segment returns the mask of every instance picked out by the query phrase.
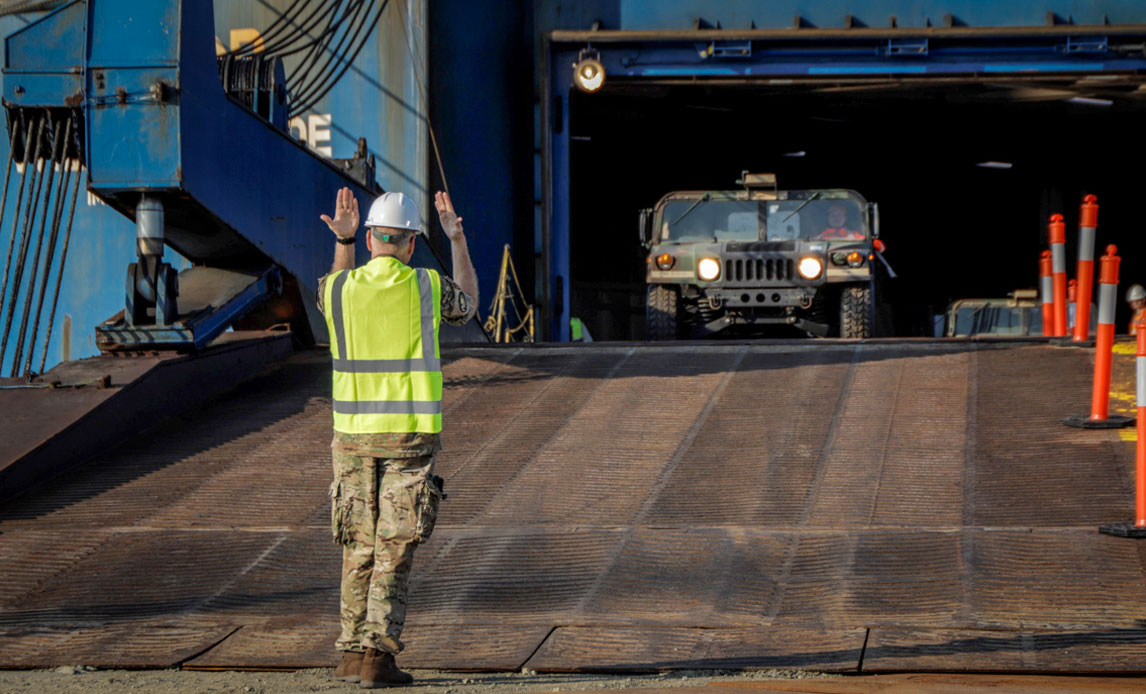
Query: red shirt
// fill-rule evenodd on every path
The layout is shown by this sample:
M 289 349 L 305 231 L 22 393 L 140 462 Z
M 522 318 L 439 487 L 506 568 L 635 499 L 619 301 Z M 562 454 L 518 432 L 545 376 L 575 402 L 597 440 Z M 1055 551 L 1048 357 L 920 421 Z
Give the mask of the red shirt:
M 834 228 L 828 227 L 817 235 L 817 239 L 831 240 L 835 239 L 856 240 L 861 240 L 865 238 L 863 234 L 857 231 L 848 229 L 845 227 Z

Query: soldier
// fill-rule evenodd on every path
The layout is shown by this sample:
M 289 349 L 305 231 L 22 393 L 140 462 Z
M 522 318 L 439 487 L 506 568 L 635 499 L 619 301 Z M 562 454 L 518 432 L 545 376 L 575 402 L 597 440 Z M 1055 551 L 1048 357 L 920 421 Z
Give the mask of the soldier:
M 442 492 L 440 479 L 433 476 L 434 457 L 440 448 L 442 382 L 438 336 L 440 320 L 462 326 L 476 311 L 477 280 L 459 218 L 447 194 L 438 192 L 434 202 L 451 247 L 456 282 L 434 270 L 408 267 L 422 224 L 416 204 L 402 193 L 385 193 L 373 202 L 365 223 L 371 260 L 354 270 L 354 239 L 359 226 L 358 203 L 349 188 L 343 188 L 337 195 L 335 216 L 320 216 L 337 238 L 333 270 L 319 281 L 319 306 L 326 317 L 333 360 L 333 440 L 332 529 L 335 541 L 343 546 L 341 593 L 341 634 L 335 647 L 344 655 L 334 677 L 369 688 L 409 684 L 413 678 L 396 667 L 394 656 L 404 648 L 399 638 L 404 625 L 409 576 L 415 547 L 432 533 Z
M 864 237 L 863 233 L 847 227 L 847 210 L 844 205 L 836 203 L 830 205 L 828 209 L 827 227 L 816 236 L 817 239 L 834 240 L 844 239 L 849 240 L 862 240 Z

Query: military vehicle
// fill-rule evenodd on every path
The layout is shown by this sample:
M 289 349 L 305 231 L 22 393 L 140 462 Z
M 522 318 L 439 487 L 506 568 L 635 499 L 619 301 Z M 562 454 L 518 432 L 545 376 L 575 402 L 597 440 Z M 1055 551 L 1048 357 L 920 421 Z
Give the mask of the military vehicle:
M 743 173 L 739 191 L 674 191 L 664 196 L 654 208 L 641 211 L 640 238 L 647 251 L 647 337 L 652 340 L 705 337 L 747 326 L 788 325 L 813 336 L 872 337 L 876 311 L 876 278 L 894 275 L 881 254 L 885 247 L 878 239 L 878 208 L 855 191 L 845 189 L 777 190 L 775 175 Z
M 1017 290 L 1005 298 L 975 298 L 961 299 L 951 302 L 946 313 L 944 335 L 948 337 L 991 336 L 1007 337 L 1041 335 L 1042 327 L 1041 304 L 1037 290 Z
M 1006 298 L 966 298 L 951 302 L 944 317 L 942 334 L 948 337 L 993 336 L 1005 337 L 1038 336 L 1043 335 L 1042 304 L 1037 289 L 1020 289 L 1009 293 Z M 1097 306 L 1092 302 L 1089 314 L 1090 322 L 1089 334 L 1094 335 L 1097 328 Z M 1075 306 L 1073 292 L 1069 295 L 1068 314 L 1068 324 L 1071 329 L 1075 325 Z

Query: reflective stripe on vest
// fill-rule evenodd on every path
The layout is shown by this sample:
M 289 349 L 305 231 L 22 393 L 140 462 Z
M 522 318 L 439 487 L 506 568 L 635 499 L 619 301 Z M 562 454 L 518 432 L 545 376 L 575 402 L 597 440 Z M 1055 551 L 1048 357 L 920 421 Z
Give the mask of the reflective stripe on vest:
M 353 415 L 362 414 L 425 414 L 430 415 L 441 414 L 442 406 L 440 401 L 369 401 L 364 402 L 346 401 L 334 401 L 334 412 Z
M 375 259 L 358 270 L 337 272 L 329 281 L 324 304 L 332 340 L 334 429 L 344 433 L 435 433 L 441 430 L 441 376 L 438 349 L 438 327 L 440 323 L 440 278 L 433 270 L 411 269 L 392 257 Z

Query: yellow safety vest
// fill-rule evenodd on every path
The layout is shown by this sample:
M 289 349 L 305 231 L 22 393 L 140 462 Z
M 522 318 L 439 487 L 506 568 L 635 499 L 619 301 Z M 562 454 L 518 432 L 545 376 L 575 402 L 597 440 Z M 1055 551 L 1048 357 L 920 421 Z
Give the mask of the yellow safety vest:
M 334 430 L 344 433 L 436 433 L 442 430 L 442 381 L 439 345 L 441 283 L 439 274 L 433 270 L 411 268 L 392 256 L 381 256 L 357 269 L 332 273 L 325 282 L 324 311 L 329 331 L 333 361 L 333 394 Z

